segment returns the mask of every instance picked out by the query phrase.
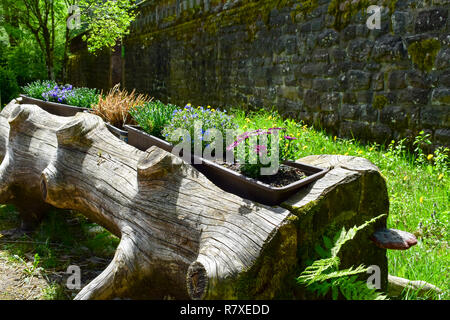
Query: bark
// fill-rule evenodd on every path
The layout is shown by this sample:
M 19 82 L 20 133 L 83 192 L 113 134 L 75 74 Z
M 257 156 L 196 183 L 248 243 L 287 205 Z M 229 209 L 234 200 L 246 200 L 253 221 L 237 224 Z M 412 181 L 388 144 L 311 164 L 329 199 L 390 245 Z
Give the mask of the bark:
M 305 189 L 281 207 L 267 207 L 222 191 L 191 166 L 180 159 L 156 147 L 143 152 L 118 139 L 109 132 L 100 117 L 86 113 L 79 113 L 73 117 L 60 117 L 52 115 L 33 105 L 21 105 L 13 101 L 0 114 L 0 191 L 0 203 L 5 203 L 22 194 L 35 201 L 38 206 L 37 212 L 45 212 L 42 206 L 49 204 L 56 207 L 77 210 L 93 221 L 104 227 L 122 239 L 111 263 L 100 275 L 80 291 L 75 299 L 108 299 L 118 297 L 144 298 L 209 299 L 246 299 L 282 297 L 289 292 L 290 298 L 300 296 L 293 287 L 293 281 L 310 254 L 308 241 L 300 240 L 315 229 L 314 237 L 320 237 L 330 224 L 338 227 L 350 223 L 361 224 L 360 216 L 365 219 L 388 212 L 383 206 L 375 212 L 364 211 L 361 207 L 380 199 L 384 201 L 385 185 L 376 168 L 366 160 L 354 161 L 350 157 L 333 158 L 336 168 L 315 184 Z M 359 240 L 356 251 L 350 253 L 355 264 L 375 259 L 381 266 L 385 265 L 385 250 L 375 247 L 367 235 Z M 350 196 L 344 207 L 333 205 L 337 197 Z M 378 192 L 374 194 L 362 189 L 371 184 L 376 184 Z M 321 214 L 311 227 L 308 218 L 317 212 Z M 348 193 L 356 190 L 358 197 L 353 200 Z M 31 212 L 24 210 L 25 219 Z M 364 257 L 368 251 L 372 256 Z

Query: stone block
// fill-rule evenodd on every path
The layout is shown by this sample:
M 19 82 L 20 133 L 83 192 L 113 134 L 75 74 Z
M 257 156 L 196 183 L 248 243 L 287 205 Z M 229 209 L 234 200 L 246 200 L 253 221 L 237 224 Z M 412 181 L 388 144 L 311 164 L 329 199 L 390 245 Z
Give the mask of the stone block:
M 371 76 L 370 73 L 361 71 L 359 70 L 351 70 L 347 72 L 348 83 L 351 90 L 365 90 L 369 89 L 370 85 Z
M 416 19 L 415 29 L 416 33 L 431 32 L 438 31 L 442 29 L 446 26 L 448 15 L 448 8 L 435 8 L 437 9 L 428 10 L 420 12 L 419 13 Z
M 444 105 L 449 106 L 449 113 L 450 111 L 450 88 L 439 88 L 433 90 L 431 100 L 433 105 Z

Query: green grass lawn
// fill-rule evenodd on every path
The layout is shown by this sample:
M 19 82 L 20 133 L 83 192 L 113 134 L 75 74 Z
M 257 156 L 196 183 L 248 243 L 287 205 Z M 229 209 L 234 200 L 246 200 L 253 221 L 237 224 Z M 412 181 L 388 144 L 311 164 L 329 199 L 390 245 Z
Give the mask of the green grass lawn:
M 432 297 L 436 299 L 449 299 L 449 236 L 448 231 L 450 207 L 450 178 L 448 172 L 448 151 L 441 150 L 430 155 L 421 152 L 422 145 L 418 143 L 415 156 L 405 150 L 403 141 L 394 142 L 387 146 L 380 146 L 376 144 L 362 144 L 354 140 L 336 138 L 292 120 L 283 120 L 276 112 L 260 111 L 258 113 L 246 114 L 242 111 L 233 111 L 237 123 L 241 129 L 248 130 L 275 127 L 285 127 L 289 135 L 297 137 L 301 147 L 296 158 L 317 154 L 340 154 L 367 158 L 379 167 L 386 180 L 390 199 L 390 212 L 387 227 L 400 229 L 417 234 L 419 244 L 406 251 L 388 251 L 389 269 L 390 274 L 412 280 L 424 280 L 439 287 L 445 291 L 440 297 Z M 29 250 L 39 253 L 42 265 L 49 268 L 56 268 L 62 262 L 56 258 L 58 250 L 67 251 L 47 243 L 58 243 L 64 247 L 87 248 L 93 253 L 107 247 L 106 257 L 111 257 L 118 240 L 111 236 L 105 231 L 101 231 L 93 236 L 86 235 L 79 237 L 72 234 L 86 234 L 86 230 L 94 226 L 78 215 L 78 223 L 71 227 L 64 226 L 67 218 L 51 215 L 33 236 L 34 245 L 27 244 L 1 245 L 15 255 Z M 0 230 L 17 224 L 11 216 L 11 207 L 0 206 Z M 404 299 L 415 299 L 414 294 L 407 293 Z M 76 256 L 80 253 L 76 250 L 72 253 Z M 426 139 L 422 136 L 417 141 Z M 101 255 L 102 251 L 95 254 Z

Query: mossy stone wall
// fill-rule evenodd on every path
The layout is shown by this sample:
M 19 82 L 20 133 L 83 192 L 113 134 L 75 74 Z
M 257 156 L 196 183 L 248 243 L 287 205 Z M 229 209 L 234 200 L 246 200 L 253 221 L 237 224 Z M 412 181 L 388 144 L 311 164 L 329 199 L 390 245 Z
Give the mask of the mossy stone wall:
M 140 3 L 140 17 L 135 21 L 131 34 L 124 42 L 125 52 L 124 83 L 127 88 L 149 93 L 163 101 L 183 105 L 187 103 L 245 108 L 276 107 L 280 112 L 325 129 L 336 135 L 380 142 L 415 136 L 422 130 L 432 134 L 434 145 L 450 145 L 450 43 L 448 17 L 450 0 L 373 0 L 300 0 L 236 0 L 232 1 L 194 0 L 155 0 Z M 366 25 L 368 15 L 364 10 L 371 4 L 383 5 L 380 30 L 370 30 Z M 79 71 L 73 68 L 74 76 Z

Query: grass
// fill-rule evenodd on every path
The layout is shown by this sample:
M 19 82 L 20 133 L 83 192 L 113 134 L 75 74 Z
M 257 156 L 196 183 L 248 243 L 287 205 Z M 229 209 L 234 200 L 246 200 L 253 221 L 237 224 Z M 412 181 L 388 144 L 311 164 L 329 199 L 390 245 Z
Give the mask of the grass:
M 386 181 L 390 199 L 390 211 L 388 221 L 388 227 L 415 233 L 418 238 L 418 244 L 407 251 L 388 250 L 389 274 L 413 280 L 424 280 L 444 290 L 443 295 L 430 297 L 434 299 L 450 299 L 449 262 L 449 235 L 448 231 L 450 207 L 450 178 L 448 172 L 448 158 L 443 150 L 435 152 L 432 156 L 422 153 L 428 137 L 421 135 L 417 140 L 415 155 L 409 152 L 404 148 L 405 140 L 393 142 L 386 146 L 375 144 L 363 144 L 353 139 L 340 139 L 292 120 L 283 120 L 276 112 L 264 111 L 248 114 L 234 109 L 235 121 L 241 129 L 247 131 L 260 128 L 283 127 L 287 128 L 287 134 L 297 137 L 301 147 L 296 158 L 317 154 L 337 154 L 362 157 L 366 158 L 378 166 Z M 33 243 L 2 244 L 0 238 L 0 249 L 7 250 L 22 257 L 25 252 L 39 253 L 40 264 L 43 268 L 65 270 L 69 262 L 63 259 L 64 255 L 71 254 L 76 260 L 93 254 L 111 258 L 119 240 L 106 231 L 91 223 L 80 215 L 65 212 L 51 214 L 29 240 Z M 19 223 L 12 207 L 0 206 L 0 231 Z M 57 298 L 64 294 L 64 289 L 55 284 L 46 289 L 45 296 L 49 298 Z M 413 292 L 406 292 L 402 299 L 419 299 Z

